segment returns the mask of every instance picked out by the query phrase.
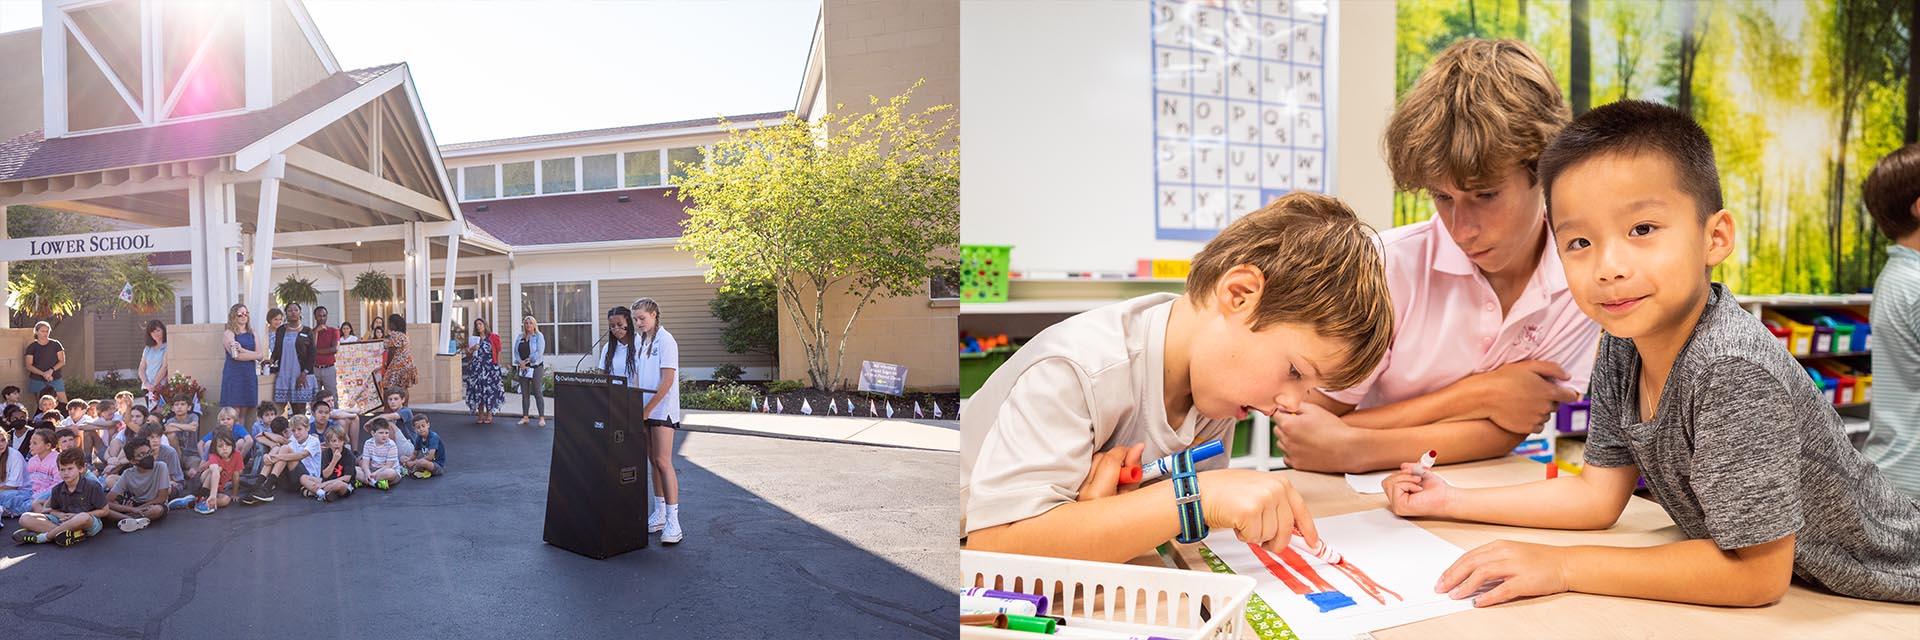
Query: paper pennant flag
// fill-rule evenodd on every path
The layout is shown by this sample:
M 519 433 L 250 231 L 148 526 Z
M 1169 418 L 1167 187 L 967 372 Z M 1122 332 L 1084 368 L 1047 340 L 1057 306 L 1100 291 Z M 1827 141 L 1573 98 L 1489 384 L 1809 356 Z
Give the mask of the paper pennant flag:
M 933 414 L 936 419 L 939 419 L 943 418 L 943 413 L 940 405 L 937 400 L 932 403 L 933 405 Z
M 807 399 L 803 399 L 803 403 L 801 409 L 801 413 L 805 415 L 812 415 L 813 412 L 810 403 Z
M 854 402 L 850 397 L 846 401 L 846 409 L 847 413 L 851 416 L 856 412 L 856 408 Z
M 826 403 L 829 411 L 829 415 L 837 415 L 837 404 L 835 403 L 829 398 Z
M 750 401 L 749 412 L 758 411 L 758 406 L 756 398 L 750 397 Z
M 120 300 L 127 303 L 131 303 L 133 296 L 133 292 L 130 282 L 123 287 L 119 295 Z
M 777 404 L 775 412 L 784 413 L 784 404 L 783 399 L 776 399 Z
M 869 412 L 870 416 L 878 416 L 879 414 L 876 401 L 870 399 L 869 408 Z
M 916 399 L 913 403 L 914 413 L 916 418 L 924 418 L 925 415 L 921 408 Z
M 886 418 L 894 418 L 894 411 L 893 407 L 890 401 L 886 406 Z

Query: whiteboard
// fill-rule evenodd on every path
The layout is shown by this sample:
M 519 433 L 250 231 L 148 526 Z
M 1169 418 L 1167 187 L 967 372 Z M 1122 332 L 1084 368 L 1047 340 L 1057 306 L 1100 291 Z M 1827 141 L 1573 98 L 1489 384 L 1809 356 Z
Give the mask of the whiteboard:
M 1187 233 L 1164 234 L 1156 201 L 1158 156 L 1155 108 L 1154 3 L 1094 0 L 1034 2 L 980 0 L 961 3 L 962 243 L 1012 245 L 1011 268 L 1019 272 L 1132 271 L 1140 258 L 1189 259 L 1213 233 L 1189 227 Z M 1330 106 L 1337 89 L 1338 11 L 1329 11 L 1322 30 L 1322 99 Z M 1337 166 L 1332 132 L 1337 130 L 1336 111 L 1325 109 L 1323 168 Z M 1332 191 L 1338 181 L 1327 168 L 1322 189 Z

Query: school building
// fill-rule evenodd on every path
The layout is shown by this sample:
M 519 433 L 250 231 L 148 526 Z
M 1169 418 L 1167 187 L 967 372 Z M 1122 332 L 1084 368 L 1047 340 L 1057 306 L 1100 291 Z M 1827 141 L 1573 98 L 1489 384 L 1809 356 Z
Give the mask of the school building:
M 396 312 L 406 316 L 420 374 L 416 402 L 446 402 L 459 398 L 459 360 L 448 348 L 479 317 L 507 336 L 518 334 L 521 315 L 534 315 L 548 337 L 550 363 L 560 370 L 595 366 L 583 358 L 605 332 L 604 310 L 646 296 L 661 301 L 664 323 L 682 343 L 682 376 L 701 380 L 724 362 L 742 366 L 751 378 L 805 379 L 804 357 L 783 314 L 781 358 L 727 353 L 720 345 L 721 322 L 707 309 L 715 290 L 696 254 L 675 249 L 688 204 L 673 197 L 673 162 L 701 159 L 707 146 L 726 135 L 715 118 L 442 145 L 435 140 L 405 64 L 342 70 L 299 0 L 208 5 L 48 0 L 42 28 L 0 34 L 0 203 L 24 204 L 93 217 L 115 230 L 82 238 L 0 239 L 0 264 L 38 258 L 32 243 L 78 239 L 76 257 L 150 252 L 151 269 L 175 282 L 176 305 L 154 316 L 170 322 L 173 368 L 194 376 L 217 397 L 221 356 L 216 343 L 230 303 L 267 300 L 274 285 L 292 275 L 313 281 L 335 324 L 351 321 L 363 336 L 374 319 Z M 921 77 L 886 63 L 887 50 L 912 50 L 919 39 L 957 50 L 957 11 L 931 12 L 941 5 L 902 8 L 912 20 L 867 19 L 877 5 L 825 2 L 807 60 L 791 62 L 806 75 L 793 109 L 810 120 L 835 101 L 862 104 L 866 94 L 895 95 Z M 958 300 L 934 297 L 930 294 L 868 304 L 847 350 L 851 378 L 864 358 L 906 365 L 911 387 L 955 389 L 958 373 L 949 342 L 957 326 Z M 139 359 L 141 317 L 87 312 L 63 322 L 54 335 L 69 347 L 69 373 L 131 371 Z M 29 330 L 0 331 L 0 383 L 25 384 L 20 358 Z M 370 270 L 391 278 L 395 301 L 360 301 L 350 291 L 357 276 Z M 957 101 L 957 55 L 950 55 L 943 88 L 923 87 L 915 104 Z M 782 111 L 727 116 L 738 127 L 778 123 Z M 868 29 L 911 35 L 878 44 L 868 56 Z M 847 22 L 865 26 L 858 41 L 828 38 Z M 827 313 L 843 321 L 851 302 L 836 300 Z M 266 304 L 253 304 L 255 323 L 263 323 Z M 942 20 L 948 29 L 907 27 Z M 257 255 L 273 256 L 266 268 L 255 268 Z

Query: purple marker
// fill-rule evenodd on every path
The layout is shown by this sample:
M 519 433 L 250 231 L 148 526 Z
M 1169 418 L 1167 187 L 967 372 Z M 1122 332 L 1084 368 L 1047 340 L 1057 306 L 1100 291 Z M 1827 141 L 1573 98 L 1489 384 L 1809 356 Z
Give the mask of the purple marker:
M 1043 596 L 981 588 L 964 588 L 958 591 L 960 596 L 982 596 L 993 598 L 1031 602 L 1035 605 L 1035 611 L 1043 615 L 1049 611 L 1047 597 Z

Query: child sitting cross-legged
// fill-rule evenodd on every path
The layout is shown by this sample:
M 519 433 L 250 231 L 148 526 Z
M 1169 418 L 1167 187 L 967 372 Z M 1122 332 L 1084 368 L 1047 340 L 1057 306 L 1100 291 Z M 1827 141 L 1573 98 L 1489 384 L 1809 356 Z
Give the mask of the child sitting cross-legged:
M 370 423 L 369 428 L 373 435 L 364 444 L 360 458 L 361 474 L 360 479 L 363 484 L 369 484 L 383 490 L 390 490 L 393 485 L 398 483 L 402 476 L 399 447 L 393 436 L 393 425 L 384 419 L 375 419 Z
M 99 483 L 84 476 L 84 455 L 77 449 L 69 449 L 59 453 L 58 466 L 61 482 L 53 487 L 51 496 L 43 508 L 21 516 L 20 529 L 14 532 L 13 538 L 19 544 L 53 542 L 60 546 L 70 546 L 99 533 L 103 526 L 101 518 L 107 515 L 107 497 Z
M 303 475 L 300 479 L 304 494 L 325 502 L 348 496 L 353 492 L 359 468 L 358 457 L 347 444 L 345 430 L 337 426 L 328 429 L 325 434 L 318 475 Z

